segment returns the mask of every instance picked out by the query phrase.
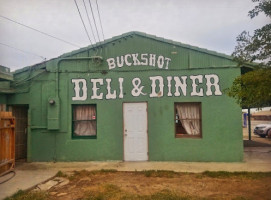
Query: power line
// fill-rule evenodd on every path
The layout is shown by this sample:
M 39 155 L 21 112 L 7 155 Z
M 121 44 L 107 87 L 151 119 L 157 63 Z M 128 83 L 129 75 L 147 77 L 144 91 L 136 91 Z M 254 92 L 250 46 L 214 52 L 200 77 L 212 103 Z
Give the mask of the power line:
M 101 41 L 100 40 L 98 31 L 95 19 L 94 15 L 91 4 L 90 0 L 89 1 L 89 3 L 91 10 L 92 15 L 94 22 L 97 33 L 97 34 L 99 41 L 100 43 Z
M 87 16 L 88 20 L 91 30 L 92 34 L 94 38 L 96 44 L 96 41 L 95 34 L 94 34 L 92 26 L 90 20 L 86 6 L 85 1 L 86 0 L 83 0 L 84 5 Z
M 75 3 L 79 14 L 81 19 L 81 21 L 83 25 L 88 38 L 92 46 L 92 43 L 87 30 L 84 22 L 82 17 L 78 6 L 76 0 L 74 0 Z
M 23 50 L 16 48 L 6 44 L 2 43 L 0 43 L 2 45 L 16 50 L 21 51 L 21 52 L 30 54 L 41 58 L 45 60 L 46 60 L 46 58 L 37 54 Z
M 0 17 L 4 18 L 5 19 L 20 25 L 35 31 L 40 33 L 42 34 L 58 40 L 73 46 L 81 48 L 80 47 L 80 46 L 64 40 L 62 39 L 49 34 L 41 31 L 37 29 L 31 27 L 16 21 L 4 16 L 0 15 Z
M 103 40 L 105 40 L 104 34 L 103 31 L 102 22 L 101 21 L 99 9 L 98 5 L 98 1 L 96 0 L 97 9 L 100 23 L 101 29 L 102 30 Z

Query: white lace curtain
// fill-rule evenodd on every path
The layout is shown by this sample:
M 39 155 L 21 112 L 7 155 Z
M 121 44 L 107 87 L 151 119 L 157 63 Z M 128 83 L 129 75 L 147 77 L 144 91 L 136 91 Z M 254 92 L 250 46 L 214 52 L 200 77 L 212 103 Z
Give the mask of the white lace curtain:
M 176 105 L 177 113 L 179 117 L 180 122 L 181 122 L 183 127 L 186 131 L 188 135 L 199 135 L 200 133 L 200 105 L 195 103 L 181 103 L 183 104 L 178 104 Z
M 74 125 L 73 130 L 74 128 L 74 134 L 80 136 L 91 136 L 96 135 L 96 107 L 92 105 L 76 105 L 74 110 L 73 111 L 73 115 Z

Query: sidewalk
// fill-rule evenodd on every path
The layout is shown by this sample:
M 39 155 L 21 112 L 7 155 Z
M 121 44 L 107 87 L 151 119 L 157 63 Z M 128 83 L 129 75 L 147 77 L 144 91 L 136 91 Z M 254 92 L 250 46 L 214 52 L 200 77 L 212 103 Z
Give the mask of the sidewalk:
M 232 172 L 237 171 L 262 172 L 271 171 L 271 147 L 246 147 L 244 151 L 244 162 L 236 163 L 199 162 L 125 162 L 119 161 L 97 162 L 79 162 L 39 163 L 41 162 L 33 163 L 24 163 L 20 164 L 15 167 L 16 175 L 12 180 L 0 185 L 0 199 L 2 199 L 13 194 L 19 190 L 19 189 L 24 190 L 31 188 L 38 184 L 47 180 L 54 176 L 59 171 L 88 170 L 115 169 L 119 171 L 164 170 L 172 170 L 178 172 L 192 172 L 199 173 L 205 171 L 228 171 Z M 0 182 L 4 180 L 1 177 Z

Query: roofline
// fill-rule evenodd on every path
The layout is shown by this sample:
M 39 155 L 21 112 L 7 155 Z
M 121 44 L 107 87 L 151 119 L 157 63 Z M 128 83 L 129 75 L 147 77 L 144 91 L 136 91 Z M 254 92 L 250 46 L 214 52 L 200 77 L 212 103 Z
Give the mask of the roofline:
M 101 42 L 97 42 L 96 44 L 90 45 L 86 47 L 78 49 L 68 53 L 66 53 L 60 56 L 60 57 L 64 57 L 69 56 L 80 53 L 80 52 L 94 48 L 100 47 L 100 46 L 108 44 L 108 43 L 116 41 L 123 38 L 128 37 L 135 35 L 136 35 L 144 37 L 155 40 L 166 43 L 171 44 L 185 48 L 190 49 L 201 52 L 221 57 L 232 60 L 234 58 L 233 57 L 222 53 L 218 53 L 218 52 L 190 45 L 179 42 L 174 41 L 169 39 L 161 38 L 163 37 L 158 37 L 154 35 L 148 34 L 141 32 L 135 31 L 131 31 L 133 32 L 129 32 L 119 35 L 120 36 L 115 36 L 109 39 L 107 39 Z
M 25 67 L 14 71 L 13 73 L 15 74 L 20 73 L 26 71 L 30 68 L 37 66 L 41 64 L 44 64 L 50 61 L 61 58 L 65 57 L 69 57 L 85 51 L 88 50 L 96 48 L 101 48 L 102 46 L 120 39 L 128 37 L 132 37 L 136 35 L 143 37 L 166 43 L 171 44 L 196 51 L 224 58 L 231 60 L 233 60 L 233 57 L 225 54 L 210 50 L 194 46 L 193 46 L 179 42 L 174 41 L 169 39 L 161 38 L 163 37 L 158 37 L 154 35 L 148 34 L 141 32 L 136 31 L 132 31 L 119 35 L 120 36 L 115 36 L 111 38 L 105 40 L 76 50 L 66 53 L 63 54 L 59 56 L 43 62 L 28 66 Z

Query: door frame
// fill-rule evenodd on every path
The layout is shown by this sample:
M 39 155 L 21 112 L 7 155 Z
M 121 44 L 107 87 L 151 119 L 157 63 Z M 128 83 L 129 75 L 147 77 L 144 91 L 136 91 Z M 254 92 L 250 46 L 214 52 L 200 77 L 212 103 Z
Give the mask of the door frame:
M 26 124 L 27 122 L 26 131 L 26 144 L 25 142 L 26 147 L 25 149 L 26 153 L 26 157 L 20 159 L 25 159 L 25 161 L 29 162 L 30 156 L 31 147 L 30 144 L 31 133 L 30 122 L 31 117 L 30 114 L 30 108 L 29 104 L 7 104 L 8 108 L 12 113 L 14 107 L 23 107 L 27 110 L 25 111 L 26 117 Z M 15 162 L 19 159 L 16 159 L 16 154 L 15 157 Z M 16 118 L 14 114 L 15 119 L 15 123 L 16 122 Z M 16 147 L 16 140 L 15 142 L 15 149 Z M 16 123 L 15 124 L 16 127 Z
M 124 141 L 125 135 L 124 118 L 124 104 L 129 103 L 146 103 L 146 112 L 147 128 L 146 132 L 147 146 L 147 160 L 145 161 L 149 161 L 149 136 L 148 131 L 149 127 L 148 118 L 148 102 L 146 101 L 140 101 L 132 102 L 128 101 L 130 102 L 123 102 L 122 105 L 122 116 L 123 120 L 121 121 L 123 121 L 122 126 L 123 127 L 122 130 L 123 148 L 123 159 L 121 159 L 125 162 L 131 162 L 129 161 L 125 161 L 125 154 Z M 133 162 L 138 162 L 136 161 L 130 161 Z

